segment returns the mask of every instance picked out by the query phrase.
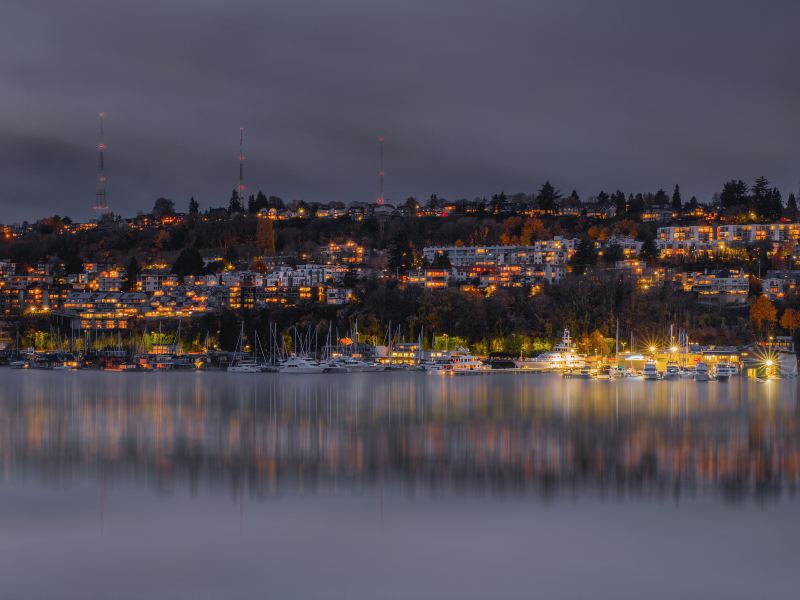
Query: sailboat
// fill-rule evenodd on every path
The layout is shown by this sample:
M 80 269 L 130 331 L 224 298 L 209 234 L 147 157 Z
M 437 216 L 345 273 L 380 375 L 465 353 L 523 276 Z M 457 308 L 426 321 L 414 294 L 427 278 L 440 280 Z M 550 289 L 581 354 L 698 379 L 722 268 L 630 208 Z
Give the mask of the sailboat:
M 227 372 L 238 373 L 261 373 L 262 371 L 261 365 L 254 359 L 248 359 L 244 358 L 243 350 L 244 340 L 244 322 L 242 322 L 240 334 L 234 354 L 234 358 L 232 364 L 226 368 Z

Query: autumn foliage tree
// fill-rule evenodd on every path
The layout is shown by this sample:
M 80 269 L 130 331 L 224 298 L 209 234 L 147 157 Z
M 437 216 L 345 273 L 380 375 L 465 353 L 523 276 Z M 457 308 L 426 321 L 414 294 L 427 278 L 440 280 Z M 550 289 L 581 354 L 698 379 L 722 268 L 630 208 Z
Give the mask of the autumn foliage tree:
M 276 238 L 273 225 L 271 220 L 266 218 L 259 218 L 257 228 L 257 244 L 260 251 L 267 256 L 271 256 L 275 254 L 276 248 Z
M 782 327 L 790 332 L 790 334 L 794 334 L 800 327 L 800 311 L 794 309 L 789 307 L 785 309 L 781 317 L 780 322 L 781 327 Z
M 750 310 L 750 318 L 757 333 L 766 333 L 769 327 L 773 325 L 777 322 L 777 309 L 766 295 L 761 295 L 752 304 Z

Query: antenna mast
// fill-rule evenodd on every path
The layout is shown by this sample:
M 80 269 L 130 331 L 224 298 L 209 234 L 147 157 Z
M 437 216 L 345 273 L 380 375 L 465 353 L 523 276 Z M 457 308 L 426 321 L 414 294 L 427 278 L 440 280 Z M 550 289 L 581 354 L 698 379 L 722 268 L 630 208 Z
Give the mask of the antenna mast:
M 106 148 L 104 141 L 104 122 L 105 112 L 99 112 L 99 132 L 98 153 L 98 161 L 97 182 L 95 203 L 93 207 L 96 212 L 104 212 L 109 210 L 106 198 L 106 186 L 107 178 L 105 174 L 104 159 L 104 152 Z
M 381 206 L 384 202 L 384 151 L 383 153 L 384 145 L 384 137 L 382 136 L 378 138 L 379 144 L 379 193 L 377 199 L 377 204 Z
M 245 156 L 243 152 L 243 141 L 244 129 L 242 126 L 240 129 L 240 137 L 239 160 L 239 179 L 238 188 L 237 188 L 240 201 L 243 201 L 246 188 L 244 181 L 244 166 Z

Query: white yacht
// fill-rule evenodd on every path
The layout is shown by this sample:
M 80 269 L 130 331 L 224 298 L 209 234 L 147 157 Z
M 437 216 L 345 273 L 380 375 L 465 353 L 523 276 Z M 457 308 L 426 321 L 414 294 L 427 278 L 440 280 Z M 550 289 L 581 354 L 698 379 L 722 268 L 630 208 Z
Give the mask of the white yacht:
M 649 360 L 645 363 L 642 374 L 644 380 L 659 380 L 659 374 L 656 362 L 652 360 Z
M 318 363 L 322 366 L 325 373 L 347 373 L 348 371 L 346 367 L 340 363 L 336 361 L 332 360 L 323 360 Z
M 449 361 L 447 362 L 432 360 L 427 360 L 420 363 L 419 368 L 424 371 L 429 372 L 438 372 L 446 369 L 449 365 Z
M 730 363 L 722 362 L 717 365 L 715 371 L 715 378 L 719 381 L 727 381 L 733 373 Z
M 708 365 L 703 362 L 699 362 L 696 367 L 695 376 L 695 381 L 710 381 L 711 378 Z
M 319 374 L 325 372 L 325 367 L 306 358 L 294 356 L 291 356 L 279 366 L 278 372 L 288 374 Z
M 366 361 L 347 356 L 337 358 L 334 362 L 343 367 L 350 373 L 357 372 L 372 372 L 385 370 L 386 366 L 370 361 Z
M 694 379 L 696 374 L 696 368 L 693 366 L 687 366 L 680 369 L 680 377 L 686 379 Z
M 450 353 L 450 368 L 442 372 L 451 372 L 455 374 L 475 374 L 485 372 L 489 372 L 492 368 L 476 357 L 470 354 L 469 351 L 463 348 L 458 348 Z
M 262 366 L 255 361 L 249 360 L 241 360 L 226 368 L 227 372 L 238 373 L 262 373 Z
M 576 353 L 574 347 L 569 330 L 564 328 L 561 341 L 554 346 L 552 351 L 540 354 L 533 358 L 516 360 L 515 364 L 517 368 L 522 370 L 547 371 L 570 369 L 582 369 L 585 365 L 585 357 Z
M 664 379 L 667 380 L 677 379 L 681 377 L 681 372 L 679 366 L 673 362 L 669 362 L 666 367 L 663 376 Z

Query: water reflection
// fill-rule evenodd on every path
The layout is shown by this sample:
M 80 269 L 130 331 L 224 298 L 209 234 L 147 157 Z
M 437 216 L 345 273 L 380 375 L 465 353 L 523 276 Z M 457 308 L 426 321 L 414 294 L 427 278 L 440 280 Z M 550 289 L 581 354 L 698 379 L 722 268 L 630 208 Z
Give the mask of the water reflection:
M 187 485 L 194 491 L 223 484 L 239 495 L 266 496 L 286 490 L 354 490 L 389 485 L 413 492 L 450 491 L 496 493 L 541 492 L 558 498 L 560 492 L 580 493 L 590 490 L 619 497 L 642 496 L 679 496 L 686 493 L 716 494 L 727 499 L 794 496 L 800 470 L 800 432 L 796 381 L 761 383 L 738 379 L 722 383 L 565 380 L 556 376 L 514 375 L 450 378 L 420 373 L 370 374 L 305 377 L 216 373 L 130 374 L 3 371 L 0 398 L 0 461 L 5 481 L 36 478 L 64 485 L 91 478 L 109 484 L 121 478 L 166 490 Z

